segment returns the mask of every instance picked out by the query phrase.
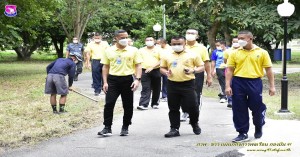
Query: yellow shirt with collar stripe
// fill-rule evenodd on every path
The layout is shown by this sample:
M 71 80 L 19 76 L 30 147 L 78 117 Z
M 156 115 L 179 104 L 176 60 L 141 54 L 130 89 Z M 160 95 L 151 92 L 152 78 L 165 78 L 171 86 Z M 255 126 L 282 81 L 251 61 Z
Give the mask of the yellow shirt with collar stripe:
M 109 46 L 107 42 L 103 41 L 101 41 L 100 44 L 95 43 L 93 42 L 94 43 L 89 43 L 87 46 L 86 50 L 84 51 L 90 52 L 91 58 L 91 59 L 95 59 L 100 60 L 102 59 L 103 54 L 105 51 Z
M 168 79 L 175 82 L 182 82 L 191 80 L 195 79 L 195 75 L 193 74 L 186 74 L 184 71 L 185 68 L 189 68 L 192 69 L 195 67 L 201 66 L 204 64 L 201 58 L 200 59 L 200 55 L 195 54 L 194 52 L 185 50 L 179 54 L 175 52 L 173 52 L 166 57 L 161 60 L 161 67 L 166 68 L 171 71 L 172 74 L 171 75 Z
M 231 53 L 228 58 L 227 65 L 229 67 L 234 67 L 234 71 L 233 76 L 241 77 L 246 78 L 260 78 L 264 76 L 264 72 L 263 69 L 268 67 L 272 67 L 272 63 L 269 55 L 267 51 L 255 45 L 254 45 L 253 49 L 249 50 L 246 50 L 242 48 L 239 48 Z
M 110 66 L 109 73 L 110 75 L 119 76 L 126 76 L 134 74 L 135 70 L 135 65 L 141 63 L 142 63 L 142 59 L 138 52 L 138 49 L 134 47 L 128 46 L 123 49 L 120 49 L 115 46 L 114 46 L 107 48 L 105 52 L 101 61 L 102 64 L 108 65 Z
M 185 45 L 185 49 L 193 52 L 200 55 L 201 57 L 202 61 L 208 61 L 210 60 L 208 52 L 206 47 L 202 45 L 197 42 L 195 44 L 191 46 L 187 44 Z
M 161 48 L 155 47 L 151 49 L 150 49 L 146 47 L 148 46 L 144 47 L 140 49 L 139 48 L 139 52 L 143 60 L 142 64 L 142 68 L 145 69 L 147 69 L 153 67 L 153 65 L 154 65 L 160 60 L 160 56 Z M 160 66 L 156 66 L 156 67 L 153 68 L 155 69 L 160 68 L 158 67 Z

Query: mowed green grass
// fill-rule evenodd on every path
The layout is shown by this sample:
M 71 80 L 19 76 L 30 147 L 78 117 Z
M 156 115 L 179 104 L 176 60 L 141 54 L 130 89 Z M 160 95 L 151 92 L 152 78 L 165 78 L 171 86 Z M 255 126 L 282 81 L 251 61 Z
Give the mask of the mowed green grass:
M 53 115 L 49 100 L 49 95 L 44 95 L 44 89 L 46 74 L 45 68 L 51 62 L 32 61 L 22 62 L 0 63 L 0 91 L 1 95 L 0 100 L 0 150 L 3 149 L 18 147 L 24 145 L 31 144 L 54 137 L 59 137 L 70 133 L 79 129 L 91 127 L 101 123 L 102 117 L 102 111 L 103 101 L 97 103 L 85 98 L 71 92 L 68 96 L 66 107 L 68 113 L 60 115 Z

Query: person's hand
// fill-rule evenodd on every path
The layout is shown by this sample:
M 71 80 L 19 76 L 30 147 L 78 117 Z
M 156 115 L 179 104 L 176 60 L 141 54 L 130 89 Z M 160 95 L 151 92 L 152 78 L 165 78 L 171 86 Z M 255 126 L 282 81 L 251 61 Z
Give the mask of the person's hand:
M 73 91 L 74 90 L 72 86 L 70 88 L 69 86 L 69 91 Z
M 225 94 L 228 96 L 232 96 L 233 95 L 231 87 L 226 87 L 225 90 Z
M 212 84 L 212 77 L 209 73 L 209 75 L 207 75 L 206 84 L 209 88 Z
M 186 74 L 190 74 L 194 73 L 194 70 L 193 70 L 189 68 L 184 68 L 184 73 Z
M 152 71 L 153 69 L 153 67 L 147 69 L 146 68 L 145 73 L 148 73 Z
M 172 75 L 172 71 L 170 70 L 169 70 L 164 74 L 168 77 L 170 77 Z
M 106 93 L 107 93 L 108 89 L 108 83 L 104 83 L 103 86 L 103 92 Z
M 216 73 L 217 72 L 213 71 L 211 73 L 212 77 L 215 77 Z
M 276 90 L 275 87 L 270 87 L 269 90 L 269 95 L 271 96 L 275 95 Z
M 132 90 L 132 91 L 136 91 L 136 90 L 138 87 L 140 83 L 140 81 L 139 80 L 135 80 L 132 84 L 131 86 Z

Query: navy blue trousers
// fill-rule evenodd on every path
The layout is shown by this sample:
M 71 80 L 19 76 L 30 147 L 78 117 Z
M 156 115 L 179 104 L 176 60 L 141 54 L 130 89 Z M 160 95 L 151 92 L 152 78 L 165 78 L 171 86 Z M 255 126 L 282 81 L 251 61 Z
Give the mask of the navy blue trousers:
M 233 77 L 232 82 L 232 90 L 233 94 L 232 98 L 232 102 L 233 120 L 236 131 L 240 133 L 248 133 L 249 129 L 249 117 L 248 108 L 252 111 L 253 123 L 256 127 L 262 127 L 265 123 L 264 119 L 265 119 L 266 106 L 262 101 L 262 80 L 259 78 L 253 79 L 237 77 Z
M 167 84 L 168 80 L 167 76 L 163 75 L 162 76 L 162 98 L 166 98 L 167 96 Z
M 99 60 L 92 59 L 92 74 L 93 84 L 94 92 L 96 93 L 100 93 L 102 88 L 102 69 L 103 65 L 99 62 L 101 61 Z

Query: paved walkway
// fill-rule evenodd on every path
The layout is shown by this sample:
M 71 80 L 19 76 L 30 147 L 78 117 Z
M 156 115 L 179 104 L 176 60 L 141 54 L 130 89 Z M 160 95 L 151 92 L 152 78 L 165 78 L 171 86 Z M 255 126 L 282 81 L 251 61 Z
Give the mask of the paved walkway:
M 253 139 L 254 127 L 251 122 L 249 134 L 251 142 L 244 145 L 232 145 L 231 141 L 237 134 L 233 126 L 231 110 L 227 109 L 225 104 L 219 103 L 217 99 L 207 98 L 203 98 L 203 104 L 200 115 L 200 126 L 202 130 L 201 136 L 193 134 L 191 126 L 186 122 L 181 123 L 180 131 L 181 136 L 174 138 L 164 138 L 164 134 L 169 131 L 168 108 L 166 102 L 161 102 L 159 110 L 150 109 L 146 111 L 140 111 L 136 109 L 140 94 L 140 90 L 135 93 L 135 107 L 133 119 L 133 123 L 129 128 L 130 135 L 126 137 L 119 136 L 122 123 L 122 115 L 116 115 L 112 129 L 113 133 L 113 137 L 103 137 L 97 136 L 97 132 L 101 130 L 104 126 L 101 126 L 77 132 L 73 134 L 60 138 L 53 139 L 32 147 L 22 148 L 8 152 L 2 156 L 9 157 L 96 157 L 102 156 L 105 157 L 137 157 L 141 156 L 146 157 L 209 157 L 216 156 L 221 157 L 256 156 L 268 156 L 272 157 L 279 156 L 298 156 L 300 153 L 300 136 L 299 132 L 300 128 L 300 121 L 274 120 L 267 119 L 264 129 L 264 134 L 262 138 L 258 140 Z M 90 87 L 91 81 L 90 73 L 81 74 L 79 82 L 75 82 L 74 87 L 78 87 L 84 93 L 92 96 L 93 91 Z M 104 98 L 104 95 L 100 95 L 101 102 Z

